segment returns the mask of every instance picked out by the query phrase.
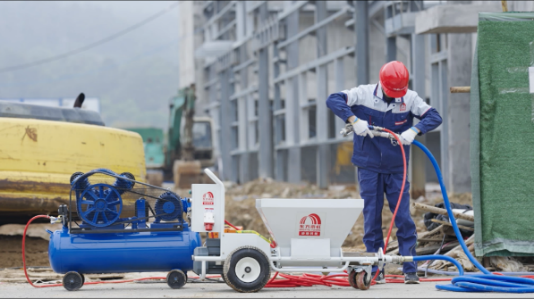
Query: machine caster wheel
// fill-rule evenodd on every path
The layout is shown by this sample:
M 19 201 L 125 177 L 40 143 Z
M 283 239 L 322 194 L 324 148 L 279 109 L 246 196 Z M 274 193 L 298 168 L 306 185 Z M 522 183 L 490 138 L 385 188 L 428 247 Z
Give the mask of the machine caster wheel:
M 80 274 L 82 278 L 82 287 L 85 283 L 85 276 L 82 274 Z
M 185 285 L 187 281 L 187 277 L 185 273 L 180 270 L 173 270 L 168 273 L 167 278 L 167 284 L 173 289 L 177 289 L 181 288 Z
M 357 289 L 358 288 L 362 290 L 367 290 L 370 288 L 372 277 L 371 279 L 371 275 L 364 271 L 360 271 L 362 272 L 357 273 L 356 277 L 355 277 Z
M 348 281 L 350 285 L 351 286 L 356 289 L 358 288 L 356 282 L 356 274 L 355 270 L 352 270 L 348 275 Z
M 71 291 L 76 291 L 80 289 L 83 285 L 84 284 L 84 280 L 83 276 L 79 273 L 74 271 L 70 271 L 65 274 L 63 278 L 63 285 L 66 290 Z
M 256 292 L 260 290 L 266 285 L 270 278 L 270 268 L 269 261 L 265 254 L 258 248 L 250 246 L 245 246 L 237 249 L 231 254 L 227 258 L 224 264 L 223 273 L 224 273 L 223 277 L 229 286 L 238 292 L 247 293 Z

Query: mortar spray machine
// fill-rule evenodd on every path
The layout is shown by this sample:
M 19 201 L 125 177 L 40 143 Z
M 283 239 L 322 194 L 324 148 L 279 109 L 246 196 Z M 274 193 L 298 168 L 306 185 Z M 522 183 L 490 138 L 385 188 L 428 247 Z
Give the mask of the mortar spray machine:
M 274 242 L 253 231 L 226 229 L 225 210 L 225 186 L 208 168 L 204 171 L 216 184 L 192 184 L 192 197 L 182 199 L 172 192 L 136 181 L 130 174 L 117 174 L 105 169 L 94 170 L 85 174 L 73 173 L 71 190 L 76 196 L 76 213 L 83 222 L 77 226 L 73 226 L 73 210 L 60 205 L 59 218 L 48 217 L 54 221 L 62 220 L 64 229 L 51 233 L 49 253 L 50 262 L 55 272 L 64 273 L 63 286 L 69 290 L 78 290 L 84 283 L 83 273 L 137 272 L 152 271 L 170 271 L 166 279 L 171 288 L 181 288 L 187 281 L 186 271 L 193 270 L 203 280 L 210 274 L 219 274 L 230 287 L 239 292 L 256 292 L 262 289 L 270 280 L 272 270 L 276 272 L 347 272 L 349 284 L 355 288 L 365 290 L 369 288 L 373 280 L 371 271 L 374 264 L 381 270 L 386 263 L 398 263 L 439 259 L 449 261 L 457 267 L 460 276 L 453 279 L 451 285 L 436 285 L 439 289 L 458 291 L 533 292 L 533 279 L 493 275 L 470 254 L 455 221 L 437 162 L 427 148 L 415 140 L 415 145 L 424 151 L 435 167 L 450 220 L 460 244 L 470 261 L 485 274 L 464 276 L 463 267 L 454 259 L 445 255 L 405 256 L 385 255 L 382 249 L 370 256 L 344 256 L 341 246 L 361 212 L 364 204 L 362 199 L 256 199 L 256 206 Z M 135 203 L 135 216 L 121 219 L 122 199 L 129 194 L 141 196 Z M 373 135 L 391 139 L 394 145 L 399 145 L 404 158 L 404 151 L 398 135 L 384 128 L 371 126 Z M 88 178 L 98 173 L 114 179 L 112 184 L 91 182 Z M 200 232 L 209 233 L 205 243 L 201 246 Z M 149 205 L 145 198 L 156 199 L 155 210 Z M 341 134 L 349 134 L 353 128 L 347 127 Z M 154 190 L 162 193 L 157 196 L 147 190 Z M 155 218 L 154 223 L 146 224 L 149 218 Z M 182 218 L 185 212 L 190 224 Z M 152 215 L 148 217 L 147 208 L 151 209 Z M 393 225 L 392 220 L 386 244 Z M 404 178 L 407 174 L 405 163 Z M 135 189 L 134 185 L 143 187 Z

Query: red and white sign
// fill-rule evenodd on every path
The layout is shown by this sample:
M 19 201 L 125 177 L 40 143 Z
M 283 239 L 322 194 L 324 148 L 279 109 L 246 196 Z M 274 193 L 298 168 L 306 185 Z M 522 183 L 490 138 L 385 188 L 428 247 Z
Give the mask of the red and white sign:
M 304 217 L 300 220 L 299 229 L 299 236 L 320 236 L 321 232 L 321 220 L 319 216 L 314 213 Z
M 406 104 L 404 103 L 403 102 L 400 106 L 400 111 L 406 111 Z
M 203 205 L 214 205 L 214 196 L 212 192 L 208 192 L 203 195 Z

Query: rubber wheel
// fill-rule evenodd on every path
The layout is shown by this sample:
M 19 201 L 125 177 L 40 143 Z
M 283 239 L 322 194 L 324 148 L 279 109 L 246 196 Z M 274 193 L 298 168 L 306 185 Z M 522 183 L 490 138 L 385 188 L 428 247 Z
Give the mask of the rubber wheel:
M 357 288 L 361 289 L 362 290 L 367 290 L 370 288 L 372 277 L 371 279 L 371 275 L 364 271 L 360 271 L 356 276 L 356 282 Z
M 76 291 L 80 289 L 83 285 L 84 281 L 82 275 L 77 272 L 73 271 L 70 271 L 65 274 L 63 278 L 63 285 L 66 290 L 71 291 Z
M 86 284 L 85 283 L 85 276 L 82 274 L 80 274 L 82 278 L 82 285 Z
M 348 281 L 350 285 L 351 286 L 356 289 L 358 289 L 357 282 L 356 283 L 356 278 L 357 272 L 356 274 L 355 270 L 352 270 L 348 275 Z
M 168 273 L 167 278 L 167 284 L 173 289 L 177 289 L 181 288 L 185 285 L 187 281 L 187 277 L 182 270 L 173 270 Z
M 258 248 L 251 246 L 245 246 L 237 249 L 231 254 L 227 258 L 224 264 L 223 273 L 224 273 L 223 277 L 229 286 L 238 292 L 247 293 L 251 293 L 259 291 L 266 285 L 270 278 L 271 271 L 269 261 L 265 254 Z

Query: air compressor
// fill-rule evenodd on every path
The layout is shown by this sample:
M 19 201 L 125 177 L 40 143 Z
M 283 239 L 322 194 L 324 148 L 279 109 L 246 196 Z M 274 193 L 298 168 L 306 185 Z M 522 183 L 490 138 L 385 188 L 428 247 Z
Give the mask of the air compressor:
M 52 218 L 54 222 L 62 221 L 63 228 L 54 232 L 50 231 L 49 260 L 53 270 L 57 273 L 64 274 L 63 285 L 68 291 L 75 291 L 83 286 L 85 279 L 83 274 L 92 273 L 140 272 L 168 271 L 167 282 L 172 289 L 181 288 L 187 281 L 187 271 L 193 268 L 192 254 L 195 248 L 202 245 L 199 234 L 190 230 L 188 223 L 184 219 L 184 214 L 191 210 L 189 198 L 180 198 L 177 194 L 165 189 L 136 181 L 133 175 L 129 173 L 118 174 L 108 169 L 97 169 L 86 173 L 76 172 L 71 177 L 71 193 L 69 205 L 61 205 L 58 210 L 58 218 Z M 125 217 L 125 199 L 135 200 L 133 216 Z M 149 203 L 148 199 L 155 200 L 154 209 Z M 148 219 L 154 219 L 150 224 Z

